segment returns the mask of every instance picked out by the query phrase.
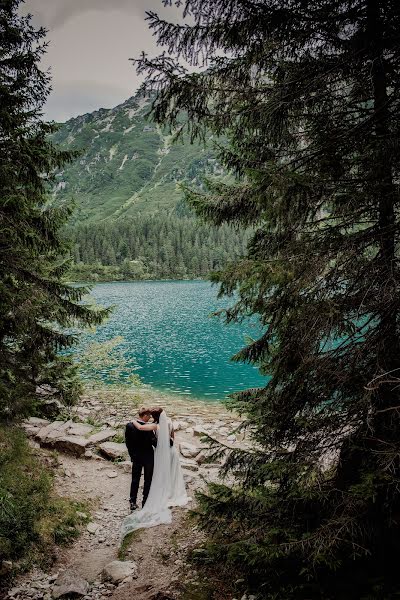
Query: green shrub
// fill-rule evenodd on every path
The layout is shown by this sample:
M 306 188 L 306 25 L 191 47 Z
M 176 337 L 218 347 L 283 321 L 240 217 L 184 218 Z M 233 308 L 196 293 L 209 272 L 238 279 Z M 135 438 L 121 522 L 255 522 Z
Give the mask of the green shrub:
M 85 514 L 77 512 L 84 510 L 83 506 L 65 499 L 55 497 L 52 491 L 52 476 L 49 468 L 43 466 L 30 447 L 23 432 L 13 427 L 0 427 L 0 560 L 9 560 L 16 561 L 22 559 L 30 561 L 39 560 L 45 556 L 51 545 L 66 543 L 79 534 L 79 523 L 85 521 Z

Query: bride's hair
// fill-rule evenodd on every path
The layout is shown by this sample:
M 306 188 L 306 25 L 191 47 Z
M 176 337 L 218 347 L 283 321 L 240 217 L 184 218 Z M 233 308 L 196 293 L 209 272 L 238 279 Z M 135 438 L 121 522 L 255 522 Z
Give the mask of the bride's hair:
M 155 422 L 158 423 L 160 418 L 161 413 L 163 412 L 163 408 L 159 407 L 156 407 L 151 409 L 151 414 Z

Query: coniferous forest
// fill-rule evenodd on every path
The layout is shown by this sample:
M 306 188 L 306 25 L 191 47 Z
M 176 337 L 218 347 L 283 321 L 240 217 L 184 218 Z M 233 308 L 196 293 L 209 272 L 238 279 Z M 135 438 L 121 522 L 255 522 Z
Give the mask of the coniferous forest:
M 157 279 L 174 278 L 179 279 L 205 277 L 213 270 L 219 270 L 230 261 L 244 253 L 248 236 L 247 231 L 242 232 L 225 225 L 218 228 L 203 224 L 193 217 L 166 216 L 162 215 L 145 216 L 117 221 L 110 221 L 105 224 L 92 224 L 76 226 L 72 229 L 69 236 L 73 243 L 74 251 L 74 263 L 69 272 L 69 277 L 76 281 Z
M 257 444 L 252 452 L 229 450 L 216 444 L 215 452 L 226 456 L 224 471 L 240 480 L 237 486 L 214 484 L 201 496 L 198 520 L 210 536 L 204 559 L 226 565 L 226 574 L 241 572 L 257 597 L 273 599 L 326 598 L 395 598 L 400 587 L 397 559 L 400 548 L 399 512 L 400 440 L 399 378 L 400 366 L 399 183 L 400 169 L 400 4 L 393 0 L 263 0 L 185 0 L 185 10 L 193 22 L 182 25 L 148 14 L 149 26 L 166 52 L 155 59 L 144 55 L 137 66 L 147 77 L 145 89 L 158 91 L 151 116 L 160 124 L 176 127 L 179 116 L 187 114 L 187 132 L 195 139 L 201 139 L 207 131 L 228 136 L 230 147 L 220 150 L 219 161 L 237 177 L 234 185 L 210 185 L 208 194 L 196 188 L 187 190 L 188 201 L 201 217 L 217 226 L 224 223 L 255 227 L 245 257 L 215 276 L 225 294 L 239 293 L 239 298 L 226 313 L 228 323 L 250 313 L 259 314 L 265 331 L 234 358 L 257 365 L 272 378 L 265 387 L 236 394 L 233 405 L 247 417 L 246 425 Z M 186 73 L 181 58 L 196 68 L 206 56 L 207 69 Z
M 200 459 L 221 469 L 209 485 L 199 485 L 190 520 L 181 519 L 176 530 L 165 528 L 157 540 L 169 543 L 153 553 L 155 536 L 146 540 L 154 556 L 153 570 L 179 572 L 177 596 L 141 583 L 140 598 L 231 599 L 233 589 L 245 592 L 241 600 L 395 600 L 400 594 L 400 5 L 398 0 L 165 0 L 164 5 L 182 11 L 181 20 L 151 11 L 146 16 L 160 51 L 158 57 L 143 54 L 135 63 L 144 80 L 141 93 L 151 101 L 151 126 L 140 124 L 141 150 L 118 142 L 137 125 L 129 123 L 137 108 L 136 97 L 124 106 L 124 115 L 104 109 L 97 112 L 110 145 L 102 156 L 97 144 L 101 141 L 90 117 L 73 119 L 63 138 L 71 140 L 79 133 L 92 144 L 90 161 L 71 149 L 57 147 L 57 126 L 46 122 L 42 112 L 50 92 L 50 74 L 40 67 L 46 48 L 44 29 L 35 27 L 30 16 L 21 16 L 21 0 L 2 0 L 0 3 L 0 595 L 18 571 L 29 570 L 34 563 L 46 569 L 58 556 L 47 549 L 80 535 L 78 524 L 86 526 L 93 507 L 99 508 L 97 495 L 92 507 L 55 495 L 53 486 L 65 478 L 79 480 L 61 467 L 52 452 L 29 443 L 19 423 L 28 416 L 35 435 L 50 404 L 58 411 L 56 417 L 73 429 L 78 424 L 80 458 L 69 459 L 79 466 L 104 457 L 86 453 L 88 431 L 102 434 L 116 425 L 117 407 L 106 414 L 111 421 L 88 421 L 93 404 L 99 414 L 110 408 L 91 396 L 80 415 L 69 407 L 80 400 L 82 385 L 70 351 L 77 341 L 76 331 L 101 324 L 109 311 L 87 305 L 88 288 L 65 282 L 91 280 L 208 277 L 232 300 L 230 307 L 220 312 L 227 324 L 257 318 L 261 324 L 261 334 L 244 345 L 232 359 L 256 366 L 265 375 L 265 385 L 232 394 L 229 407 L 242 419 L 225 442 L 199 428 L 184 430 L 188 436 L 207 438 L 211 452 Z M 175 195 L 184 169 L 162 167 L 165 156 L 175 164 L 171 145 L 184 139 L 198 147 L 215 140 L 211 154 L 205 151 L 202 160 L 187 153 L 189 177 L 182 186 L 187 209 L 170 197 L 163 212 L 151 209 L 152 193 L 159 209 L 163 200 L 160 184 L 168 184 Z M 73 182 L 69 164 L 86 174 L 85 187 L 90 204 L 81 203 L 78 214 L 87 216 L 80 224 L 65 201 Z M 108 182 L 123 178 L 123 197 L 116 194 L 108 205 L 94 186 L 93 164 L 107 165 L 98 176 Z M 121 506 L 112 514 L 119 464 L 112 462 L 105 513 L 97 512 L 104 528 L 121 518 Z M 74 586 L 61 596 L 101 598 L 115 594 L 118 585 L 102 584 L 89 597 L 87 580 L 77 593 Z M 144 560 L 140 535 L 114 548 L 117 557 L 124 561 L 129 543 L 136 544 L 138 562 Z M 107 541 L 92 526 L 80 540 L 98 540 L 97 552 Z M 203 576 L 182 595 L 186 574 Z M 26 597 L 50 598 L 50 583 Z M 139 160 L 140 181 L 123 170 Z M 202 468 L 200 460 L 188 461 L 190 478 Z M 107 360 L 107 348 L 93 345 L 99 360 Z M 169 553 L 182 543 L 179 558 L 168 564 Z M 122 120 L 123 133 L 110 130 L 113 120 Z M 121 430 L 111 430 L 115 446 L 122 443 Z M 96 202 L 103 202 L 101 219 L 96 219 Z M 251 442 L 239 445 L 240 435 Z

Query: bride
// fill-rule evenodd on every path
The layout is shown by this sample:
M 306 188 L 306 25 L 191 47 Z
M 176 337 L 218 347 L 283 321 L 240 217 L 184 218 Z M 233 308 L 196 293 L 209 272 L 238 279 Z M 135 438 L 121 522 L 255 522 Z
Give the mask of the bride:
M 155 409 L 151 412 L 155 423 L 141 424 L 135 420 L 131 421 L 137 429 L 145 431 L 155 431 L 157 438 L 157 444 L 154 456 L 154 470 L 149 494 L 145 504 L 141 510 L 134 512 L 124 519 L 122 526 L 122 537 L 137 529 L 151 527 L 161 524 L 171 523 L 172 519 L 170 507 L 175 506 L 183 506 L 187 504 L 189 499 L 186 493 L 185 485 L 176 447 L 169 442 L 174 437 L 172 422 L 167 416 L 163 409 Z

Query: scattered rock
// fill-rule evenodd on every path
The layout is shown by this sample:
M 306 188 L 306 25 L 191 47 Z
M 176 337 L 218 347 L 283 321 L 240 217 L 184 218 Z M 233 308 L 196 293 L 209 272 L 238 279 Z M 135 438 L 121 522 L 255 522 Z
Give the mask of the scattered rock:
M 227 441 L 232 443 L 236 442 L 237 438 L 236 439 L 236 435 L 232 434 L 227 437 Z
M 118 472 L 116 471 L 107 471 L 107 476 L 110 478 L 114 478 L 118 477 Z
M 182 460 L 181 463 L 182 468 L 183 468 L 189 471 L 193 471 L 195 472 L 199 470 L 199 466 L 197 465 L 195 461 L 187 460 Z
M 113 438 L 117 433 L 117 431 L 113 429 L 108 428 L 103 430 L 88 437 L 88 440 L 91 446 L 92 445 L 99 444 L 108 441 L 108 440 Z
M 94 534 L 98 531 L 99 527 L 99 524 L 92 522 L 88 524 L 86 528 L 89 533 Z
M 87 519 L 88 515 L 85 513 L 78 511 L 77 510 L 76 515 L 77 517 L 81 519 Z
M 86 450 L 84 454 L 84 458 L 87 459 L 92 459 L 94 455 L 93 456 L 93 452 L 90 450 Z
M 50 424 L 50 421 L 46 419 L 34 417 L 31 417 L 25 421 L 24 424 L 40 427 L 43 427 Z
M 192 444 L 185 442 L 181 442 L 179 446 L 180 452 L 185 458 L 194 458 L 200 453 L 201 449 Z
M 9 560 L 3 560 L 1 561 L 0 570 L 0 576 L 4 576 L 11 572 L 13 568 L 13 562 Z
M 198 465 L 200 465 L 204 464 L 207 460 L 207 455 L 205 451 L 201 451 L 196 457 L 195 459 Z
M 131 461 L 124 461 L 119 463 L 118 462 L 118 466 L 122 468 L 125 473 L 131 473 L 132 469 L 132 465 Z
M 137 578 L 137 571 L 138 571 L 136 563 L 132 561 L 121 561 L 115 560 L 108 564 L 104 569 L 102 575 L 104 581 L 109 581 L 115 584 L 118 584 L 125 580 L 129 578 Z
M 23 588 L 21 587 L 14 587 L 9 590 L 8 595 L 11 599 L 12 598 L 18 595 L 23 592 Z
M 68 571 L 58 577 L 52 591 L 52 596 L 54 599 L 71 597 L 78 598 L 85 596 L 88 592 L 89 586 L 88 582 L 81 577 L 76 573 Z
M 118 459 L 127 459 L 129 455 L 125 444 L 112 442 L 104 442 L 99 447 L 100 451 L 108 458 L 113 460 Z
M 185 482 L 188 484 L 190 484 L 194 482 L 196 478 L 190 473 L 189 473 L 184 470 L 183 469 L 183 474 Z

